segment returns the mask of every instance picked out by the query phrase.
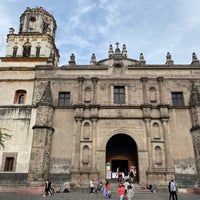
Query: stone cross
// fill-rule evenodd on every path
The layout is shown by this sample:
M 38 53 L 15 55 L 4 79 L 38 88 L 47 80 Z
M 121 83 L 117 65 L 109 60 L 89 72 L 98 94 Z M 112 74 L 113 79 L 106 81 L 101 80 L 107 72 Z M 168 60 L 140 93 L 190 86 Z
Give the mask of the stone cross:
M 116 48 L 118 48 L 119 44 L 119 42 L 114 43 L 116 44 Z

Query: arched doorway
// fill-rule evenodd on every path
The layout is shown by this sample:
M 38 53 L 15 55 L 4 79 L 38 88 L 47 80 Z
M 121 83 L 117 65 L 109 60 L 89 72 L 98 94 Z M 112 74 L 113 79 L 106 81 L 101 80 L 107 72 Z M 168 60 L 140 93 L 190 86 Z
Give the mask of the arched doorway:
M 114 177 L 115 175 L 118 167 L 121 172 L 122 172 L 126 171 L 125 170 L 129 172 L 131 166 L 135 166 L 137 171 L 137 180 L 139 183 L 139 177 L 138 156 L 137 145 L 133 139 L 129 136 L 125 134 L 117 134 L 113 136 L 112 136 L 107 143 L 106 148 L 106 163 L 110 163 L 111 178 L 116 178 Z

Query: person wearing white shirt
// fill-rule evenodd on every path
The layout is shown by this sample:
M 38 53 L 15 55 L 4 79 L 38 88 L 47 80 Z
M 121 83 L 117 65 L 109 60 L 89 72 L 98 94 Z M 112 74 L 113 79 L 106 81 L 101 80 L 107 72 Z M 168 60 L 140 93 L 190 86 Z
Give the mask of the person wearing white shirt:
M 171 180 L 170 189 L 171 187 L 172 199 L 174 200 L 178 200 L 176 190 L 176 186 L 173 180 Z
M 93 194 L 94 184 L 94 182 L 91 178 L 90 183 L 90 193 Z

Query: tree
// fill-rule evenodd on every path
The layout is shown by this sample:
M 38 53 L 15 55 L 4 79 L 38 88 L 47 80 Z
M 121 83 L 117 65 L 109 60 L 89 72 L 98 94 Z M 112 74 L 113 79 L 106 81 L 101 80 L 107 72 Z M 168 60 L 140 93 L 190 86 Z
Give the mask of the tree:
M 4 144 L 6 140 L 10 139 L 11 137 L 12 136 L 8 134 L 5 132 L 9 130 L 5 128 L 0 128 L 0 150 L 1 148 L 4 149 L 5 148 L 5 144 Z

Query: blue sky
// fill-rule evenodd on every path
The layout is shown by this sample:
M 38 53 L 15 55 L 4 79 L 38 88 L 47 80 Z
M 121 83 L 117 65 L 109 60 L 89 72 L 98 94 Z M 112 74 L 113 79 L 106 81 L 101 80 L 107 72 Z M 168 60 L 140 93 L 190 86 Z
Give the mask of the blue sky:
M 42 7 L 55 17 L 57 24 L 56 41 L 56 45 L 60 53 L 60 61 L 59 65 L 64 65 L 68 63 L 71 53 L 75 54 L 77 64 L 89 64 L 92 53 L 95 53 L 97 61 L 107 58 L 110 43 L 114 46 L 118 40 L 120 49 L 125 43 L 128 51 L 128 57 L 134 59 L 139 59 L 139 53 L 143 53 L 147 64 L 164 64 L 166 60 L 166 55 L 168 51 L 171 53 L 174 64 L 190 64 L 192 60 L 192 53 L 195 52 L 200 59 L 200 0 L 1 0 L 0 9 L 0 56 L 5 56 L 6 37 L 10 26 L 14 28 L 16 33 L 18 33 L 19 27 L 19 19 L 21 15 L 28 7 L 33 8 L 37 6 Z

